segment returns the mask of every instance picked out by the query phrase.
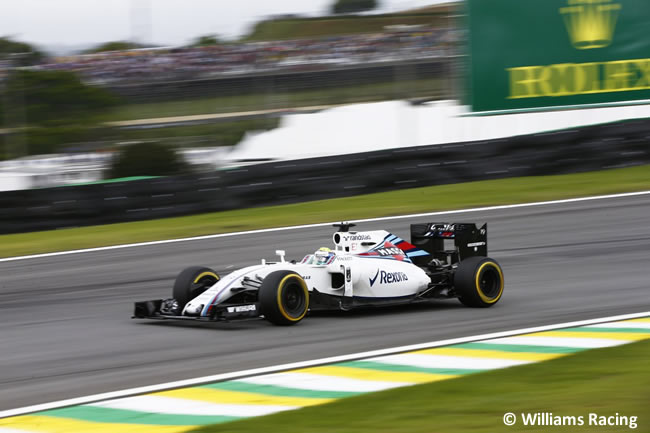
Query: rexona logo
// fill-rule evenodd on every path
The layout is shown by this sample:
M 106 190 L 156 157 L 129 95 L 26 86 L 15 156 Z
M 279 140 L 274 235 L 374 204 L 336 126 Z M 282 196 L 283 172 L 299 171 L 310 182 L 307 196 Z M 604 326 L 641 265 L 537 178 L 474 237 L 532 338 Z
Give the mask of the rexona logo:
M 568 0 L 569 6 L 560 9 L 560 13 L 564 18 L 565 23 L 571 42 L 576 49 L 590 49 L 603 48 L 609 46 L 612 41 L 618 17 L 618 12 L 621 8 L 621 4 L 613 3 L 609 0 Z
M 369 278 L 371 288 L 375 283 L 379 276 L 379 284 L 391 284 L 400 282 L 404 281 L 408 281 L 408 277 L 405 273 L 401 272 L 387 272 L 382 270 L 378 270 L 373 278 Z

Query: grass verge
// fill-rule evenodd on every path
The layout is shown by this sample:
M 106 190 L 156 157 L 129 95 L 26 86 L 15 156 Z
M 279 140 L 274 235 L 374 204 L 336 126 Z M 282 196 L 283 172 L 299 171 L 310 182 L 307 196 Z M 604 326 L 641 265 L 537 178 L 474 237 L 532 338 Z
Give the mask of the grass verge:
M 228 96 L 216 96 L 197 99 L 121 105 L 100 119 L 105 122 L 194 115 L 218 113 L 241 112 L 260 110 L 322 105 L 329 105 L 358 102 L 379 101 L 389 99 L 399 99 L 418 96 L 435 96 L 442 93 L 446 80 L 438 78 L 416 79 L 409 80 L 402 77 L 396 76 L 396 81 L 348 86 L 340 86 L 336 88 L 290 92 L 275 92 L 262 89 L 257 93 Z
M 591 350 L 546 362 L 466 376 L 461 378 L 386 391 L 337 401 L 332 403 L 283 413 L 224 424 L 203 427 L 194 431 L 202 433 L 246 433 L 250 432 L 315 433 L 394 433 L 398 432 L 421 433 L 439 432 L 450 433 L 487 433 L 532 431 L 575 432 L 620 432 L 630 430 L 625 426 L 611 426 L 589 425 L 589 414 L 637 416 L 637 431 L 650 432 L 650 417 L 647 410 L 650 399 L 650 370 L 647 365 L 650 354 L 650 340 L 621 347 Z M 524 426 L 521 413 L 547 412 L 554 415 L 584 417 L 584 426 Z M 504 426 L 503 417 L 509 411 L 517 416 L 516 426 Z
M 154 220 L 0 236 L 0 257 L 5 257 L 121 244 L 281 226 L 356 219 L 506 204 L 532 202 L 575 197 L 645 190 L 650 190 L 650 165 L 627 168 L 567 175 L 515 178 L 426 187 L 280 206 L 263 207 Z
M 184 125 L 161 128 L 121 129 L 115 128 L 111 129 L 109 137 L 115 140 L 153 140 L 168 143 L 178 147 L 190 146 L 194 147 L 201 146 L 233 146 L 240 142 L 247 131 L 267 131 L 278 127 L 280 118 L 255 118 L 250 119 L 184 126 Z

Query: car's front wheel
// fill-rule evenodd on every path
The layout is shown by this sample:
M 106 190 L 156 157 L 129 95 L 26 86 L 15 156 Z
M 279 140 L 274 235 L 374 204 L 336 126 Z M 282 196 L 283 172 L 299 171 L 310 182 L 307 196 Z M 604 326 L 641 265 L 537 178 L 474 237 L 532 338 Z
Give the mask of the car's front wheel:
M 459 297 L 460 302 L 467 306 L 474 307 L 490 307 L 497 303 L 503 294 L 504 286 L 504 279 L 503 272 L 499 264 L 493 259 L 486 257 L 472 257 L 468 259 L 461 261 L 456 271 L 454 278 L 454 285 Z
M 179 312 L 183 309 L 187 303 L 198 296 L 219 281 L 220 277 L 215 271 L 209 268 L 200 266 L 192 266 L 183 270 L 176 278 L 173 288 L 173 298 L 177 301 Z
M 266 276 L 262 282 L 259 291 L 259 300 L 262 314 L 272 323 L 278 325 L 292 325 L 301 321 L 307 313 L 309 306 L 309 294 L 307 286 L 302 277 L 296 273 L 291 271 L 275 271 Z

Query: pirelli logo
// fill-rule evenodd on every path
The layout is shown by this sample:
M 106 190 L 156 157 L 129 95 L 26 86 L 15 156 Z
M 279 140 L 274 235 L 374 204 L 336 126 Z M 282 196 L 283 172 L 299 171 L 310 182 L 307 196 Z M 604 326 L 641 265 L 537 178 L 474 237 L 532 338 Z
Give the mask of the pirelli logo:
M 510 99 L 554 97 L 615 92 L 626 92 L 650 89 L 650 59 L 638 59 L 604 62 L 576 63 L 567 63 L 542 66 L 528 66 L 511 68 L 507 69 L 509 76 Z

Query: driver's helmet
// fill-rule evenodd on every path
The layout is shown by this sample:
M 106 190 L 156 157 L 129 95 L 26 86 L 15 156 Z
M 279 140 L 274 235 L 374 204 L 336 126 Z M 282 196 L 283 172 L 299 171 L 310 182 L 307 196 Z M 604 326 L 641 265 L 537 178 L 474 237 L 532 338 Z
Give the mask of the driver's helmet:
M 315 252 L 315 263 L 313 264 L 320 265 L 324 265 L 328 263 L 333 258 L 335 254 L 331 249 L 326 247 L 318 248 L 320 249 Z

